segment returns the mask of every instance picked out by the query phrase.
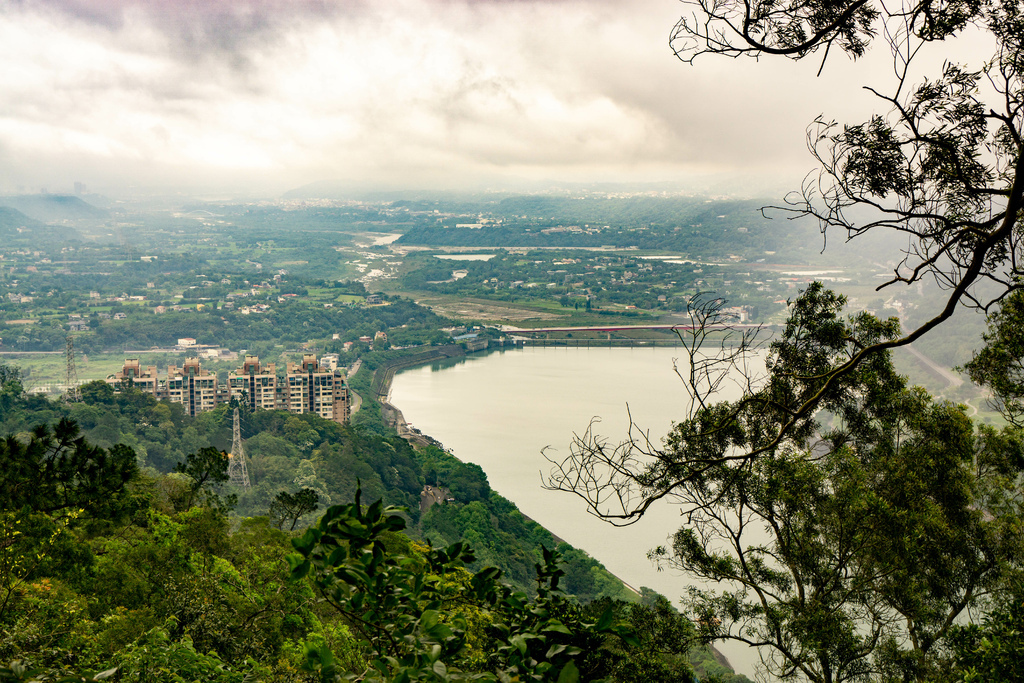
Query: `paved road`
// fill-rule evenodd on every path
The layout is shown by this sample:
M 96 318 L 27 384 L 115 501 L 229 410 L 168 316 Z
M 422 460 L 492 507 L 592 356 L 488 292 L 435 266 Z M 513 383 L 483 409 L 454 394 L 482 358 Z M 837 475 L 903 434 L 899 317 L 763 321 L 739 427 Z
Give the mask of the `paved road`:
M 362 399 L 359 395 L 350 389 L 350 416 L 355 414 L 361 408 Z M 358 372 L 362 362 L 361 358 L 354 363 L 346 374 L 348 377 L 352 377 Z
M 20 356 L 25 355 L 29 356 L 34 355 L 64 355 L 66 351 L 56 351 L 44 352 L 38 351 L 34 352 L 24 351 L 0 351 L 0 355 Z
M 942 367 L 926 356 L 911 346 L 905 346 L 904 348 L 924 364 L 947 381 L 949 385 L 955 388 L 960 386 L 964 383 L 963 379 L 946 368 Z
M 355 392 L 350 389 L 350 416 L 353 415 L 360 409 L 362 401 L 361 397 Z

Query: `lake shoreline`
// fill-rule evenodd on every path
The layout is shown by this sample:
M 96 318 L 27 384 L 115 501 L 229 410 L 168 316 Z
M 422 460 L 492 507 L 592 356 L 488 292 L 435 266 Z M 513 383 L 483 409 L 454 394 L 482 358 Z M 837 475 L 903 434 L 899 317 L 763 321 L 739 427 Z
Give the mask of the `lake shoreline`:
M 455 359 L 404 369 L 394 383 L 387 402 L 401 413 L 407 433 L 421 434 L 462 460 L 482 467 L 494 489 L 510 500 L 523 513 L 576 548 L 582 549 L 617 577 L 629 576 L 633 586 L 648 586 L 677 604 L 694 580 L 667 567 L 653 566 L 647 555 L 651 549 L 671 543 L 671 535 L 680 525 L 679 513 L 669 504 L 654 506 L 640 523 L 624 528 L 611 526 L 586 513 L 575 501 L 540 487 L 548 466 L 541 453 L 560 459 L 567 456 L 572 435 L 592 426 L 595 436 L 607 437 L 611 447 L 626 437 L 630 425 L 654 438 L 671 430 L 672 423 L 686 413 L 690 398 L 673 368 L 683 349 L 659 347 L 634 348 L 525 346 L 511 354 L 474 353 Z M 759 658 L 739 643 L 727 643 L 714 649 L 726 655 L 732 669 L 753 678 Z M 731 400 L 738 387 L 724 388 L 722 400 Z
M 424 359 L 419 363 L 407 363 L 395 372 L 389 372 L 387 378 L 387 393 L 377 399 L 381 406 L 381 414 L 386 424 L 395 429 L 398 434 L 416 447 L 431 445 L 446 451 L 464 462 L 470 462 L 461 458 L 451 449 L 446 448 L 438 439 L 423 432 L 408 422 L 402 410 L 396 404 L 391 402 L 391 385 L 396 374 L 408 371 L 415 371 L 425 366 L 441 362 L 462 363 L 471 358 L 483 358 L 496 352 L 500 353 L 509 349 L 500 347 L 484 352 L 480 352 L 447 358 Z M 632 592 L 639 597 L 640 590 L 607 567 L 606 563 L 578 542 L 574 543 L 567 540 L 552 531 L 542 522 L 523 512 L 514 497 L 502 494 L 515 505 L 523 517 L 540 525 L 551 534 L 556 543 L 565 543 L 581 550 L 602 564 L 606 570 Z M 723 652 L 713 645 L 707 645 L 715 660 L 734 671 L 738 670 Z M 575 351 L 575 347 L 569 346 L 566 351 Z M 580 347 L 581 352 L 587 350 Z

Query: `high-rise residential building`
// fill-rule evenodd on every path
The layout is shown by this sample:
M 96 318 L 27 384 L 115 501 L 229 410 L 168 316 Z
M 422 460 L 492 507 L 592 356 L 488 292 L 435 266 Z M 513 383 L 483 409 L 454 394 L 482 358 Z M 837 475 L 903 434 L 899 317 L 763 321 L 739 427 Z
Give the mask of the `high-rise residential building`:
M 121 371 L 108 377 L 106 382 L 114 386 L 122 386 L 126 384 L 160 399 L 160 387 L 156 366 L 148 366 L 143 370 L 140 364 L 140 360 L 136 358 L 125 359 Z
M 126 359 L 121 372 L 107 376 L 106 382 L 117 391 L 130 384 L 158 398 L 183 404 L 186 412 L 193 416 L 235 399 L 245 402 L 251 410 L 281 409 L 297 414 L 311 412 L 345 425 L 349 417 L 350 396 L 343 372 L 320 363 L 314 354 L 304 354 L 301 363 L 287 363 L 285 377 L 279 377 L 274 364 L 261 364 L 257 355 L 246 355 L 241 367 L 229 373 L 227 385 L 219 385 L 216 375 L 202 368 L 198 358 L 187 358 L 181 368 L 169 364 L 165 381 L 158 380 L 156 366 L 149 366 L 143 372 L 138 359 Z
M 208 370 L 202 369 L 198 358 L 187 358 L 180 369 L 172 364 L 168 366 L 166 385 L 166 398 L 172 402 L 182 403 L 187 413 L 192 416 L 215 408 L 217 404 L 217 378 L 215 374 L 211 374 Z
M 287 410 L 294 413 L 314 412 L 324 418 L 344 423 L 348 416 L 348 392 L 344 385 L 343 380 L 331 370 L 322 369 L 314 354 L 304 354 L 300 364 L 288 363 L 285 378 L 284 388 L 287 398 Z
M 252 355 L 245 355 L 242 367 L 229 373 L 228 379 L 230 398 L 242 398 L 248 405 L 251 410 L 262 409 L 268 410 L 278 408 L 278 380 L 275 364 L 261 365 L 258 356 Z

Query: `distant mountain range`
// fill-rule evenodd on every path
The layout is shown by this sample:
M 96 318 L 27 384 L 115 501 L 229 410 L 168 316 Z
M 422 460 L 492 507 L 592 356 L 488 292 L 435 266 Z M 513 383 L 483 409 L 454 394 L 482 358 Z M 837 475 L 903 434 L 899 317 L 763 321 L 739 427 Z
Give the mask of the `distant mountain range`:
M 51 222 L 68 220 L 99 219 L 106 218 L 110 215 L 108 211 L 92 205 L 73 195 L 41 194 L 0 196 L 0 206 L 10 207 L 33 219 L 44 222 Z

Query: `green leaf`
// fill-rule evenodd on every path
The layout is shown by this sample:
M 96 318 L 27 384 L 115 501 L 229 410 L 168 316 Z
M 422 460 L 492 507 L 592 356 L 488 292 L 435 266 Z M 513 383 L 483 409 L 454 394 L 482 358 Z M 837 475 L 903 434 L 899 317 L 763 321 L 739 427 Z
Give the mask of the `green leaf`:
M 334 663 L 334 659 L 332 651 L 327 645 L 322 645 L 319 649 L 318 653 L 321 664 L 325 669 L 332 667 Z
M 298 555 L 289 555 L 287 559 L 291 568 L 291 580 L 298 580 L 304 578 L 309 572 L 311 568 L 311 563 L 307 560 L 302 559 L 302 557 Z M 294 564 L 296 560 L 298 563 Z
M 620 626 L 612 629 L 614 633 L 620 637 L 626 644 L 632 647 L 640 647 L 640 640 L 632 629 L 624 626 Z
M 321 537 L 321 533 L 317 529 L 310 528 L 300 537 L 291 540 L 292 545 L 296 550 L 304 555 L 308 555 L 314 548 Z
M 329 566 L 338 566 L 347 557 L 347 548 L 344 546 L 339 546 L 332 551 L 327 560 L 326 564 Z
M 452 629 L 445 624 L 439 623 L 425 632 L 435 640 L 442 641 L 446 640 L 454 635 Z
M 609 606 L 600 617 L 595 627 L 595 631 L 602 632 L 607 631 L 612 624 L 614 617 L 613 609 Z
M 548 625 L 543 628 L 543 632 L 553 632 L 568 635 L 572 635 L 572 632 L 560 622 L 556 620 L 552 620 Z
M 434 610 L 425 610 L 420 619 L 421 626 L 424 631 L 428 631 L 437 625 L 439 620 L 438 613 Z
M 570 660 L 562 669 L 557 680 L 557 683 L 578 683 L 579 679 L 579 672 L 574 662 Z
M 566 650 L 567 646 L 564 644 L 560 644 L 556 643 L 550 647 L 545 655 L 545 659 L 552 659 L 556 655 Z

